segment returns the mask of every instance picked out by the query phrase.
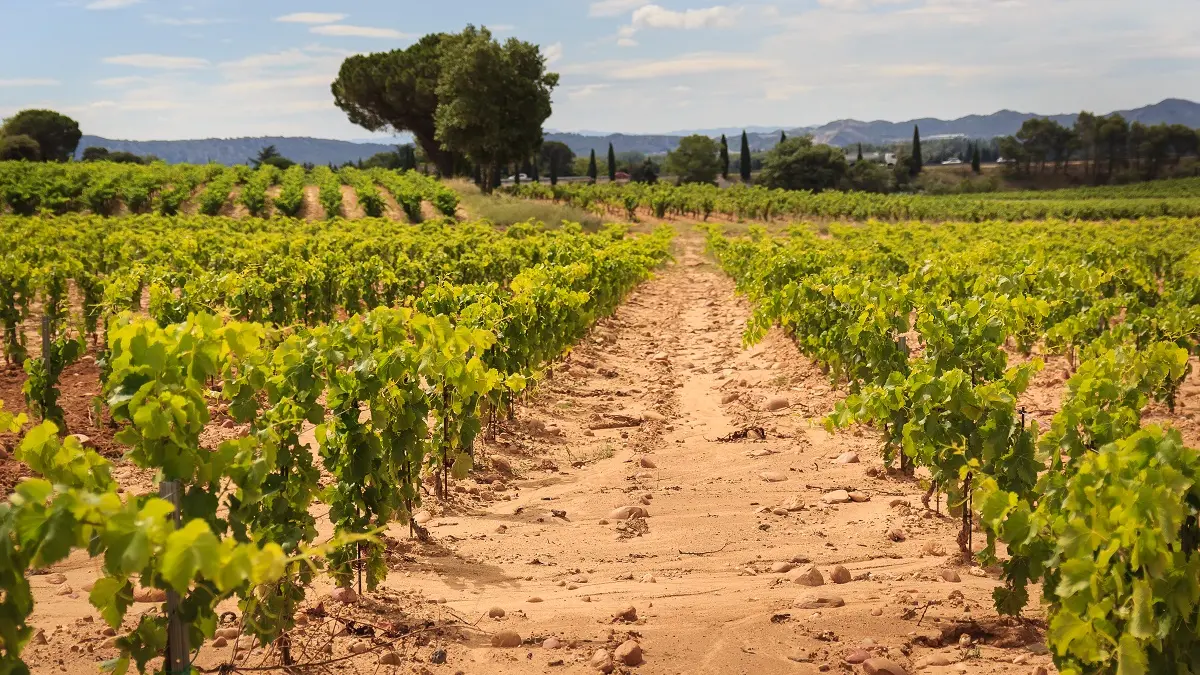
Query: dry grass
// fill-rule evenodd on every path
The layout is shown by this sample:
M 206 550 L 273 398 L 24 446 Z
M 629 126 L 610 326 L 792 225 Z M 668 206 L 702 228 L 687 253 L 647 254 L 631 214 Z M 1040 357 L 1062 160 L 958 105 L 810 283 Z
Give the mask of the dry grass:
M 540 201 L 518 199 L 500 195 L 485 195 L 471 182 L 463 180 L 454 180 L 446 183 L 458 192 L 461 198 L 460 208 L 472 219 L 486 219 L 498 226 L 504 227 L 531 220 L 542 222 L 549 227 L 558 227 L 567 222 L 579 223 L 588 231 L 597 231 L 601 226 L 604 220 L 596 215 L 587 211 L 569 206 Z

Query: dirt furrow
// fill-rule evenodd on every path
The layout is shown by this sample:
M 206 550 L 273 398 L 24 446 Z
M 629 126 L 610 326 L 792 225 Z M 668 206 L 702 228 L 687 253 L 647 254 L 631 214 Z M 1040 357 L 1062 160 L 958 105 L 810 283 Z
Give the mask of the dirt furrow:
M 469 673 L 596 672 L 588 663 L 594 651 L 635 637 L 643 647 L 645 663 L 636 672 L 789 673 L 848 668 L 860 655 L 889 658 L 912 671 L 927 659 L 955 664 L 927 672 L 1029 672 L 1029 663 L 1049 664 L 1036 640 L 995 617 L 990 598 L 995 578 L 974 576 L 955 554 L 955 520 L 920 510 L 920 484 L 885 474 L 871 433 L 830 436 L 817 423 L 840 395 L 781 335 L 771 334 L 762 345 L 742 350 L 742 328 L 749 311 L 721 272 L 704 259 L 700 235 L 682 231 L 678 262 L 634 294 L 612 319 L 603 322 L 541 391 L 505 447 L 488 448 L 514 470 L 517 496 L 473 515 L 442 513 L 429 524 L 435 537 L 454 540 L 442 565 L 397 581 L 401 588 L 418 589 L 471 618 L 500 606 L 506 617 L 481 621 L 490 630 L 514 629 L 528 644 L 518 651 L 460 644 L 459 668 Z M 822 498 L 836 488 L 860 492 L 871 501 L 825 504 Z M 649 518 L 618 522 L 610 514 L 623 505 L 646 508 Z M 730 442 L 717 440 L 750 427 L 762 427 L 767 437 Z M 637 624 L 612 623 L 613 616 L 629 605 L 637 609 Z M 795 606 L 822 596 L 845 606 L 814 609 Z M 818 588 L 798 583 L 814 565 L 826 584 Z M 576 649 L 547 649 L 528 645 L 551 637 Z M 853 580 L 841 585 L 832 580 L 835 565 L 844 565 Z M 610 420 L 640 421 L 635 427 L 603 428 Z M 962 631 L 984 640 L 959 649 Z M 838 464 L 839 457 L 856 451 L 860 462 Z

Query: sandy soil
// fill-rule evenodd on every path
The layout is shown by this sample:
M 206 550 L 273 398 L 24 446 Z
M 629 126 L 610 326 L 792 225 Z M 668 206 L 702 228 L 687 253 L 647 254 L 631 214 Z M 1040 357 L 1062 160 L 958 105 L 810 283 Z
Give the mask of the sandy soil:
M 383 198 L 385 204 L 384 213 L 384 217 L 391 220 L 403 222 L 408 221 L 403 210 L 393 196 L 390 191 L 384 188 L 380 187 L 380 192 Z
M 277 184 L 272 186 L 267 189 L 268 205 L 263 217 L 267 217 L 280 215 L 274 203 L 282 192 L 282 186 Z
M 310 221 L 326 219 L 326 215 L 324 210 L 319 201 L 319 187 L 315 185 L 306 185 L 304 188 L 304 197 L 297 217 Z
M 345 218 L 352 219 L 358 219 L 366 217 L 365 212 L 359 204 L 357 193 L 353 187 L 346 185 L 341 186 L 343 209 L 343 214 Z
M 876 436 L 867 430 L 830 436 L 817 423 L 841 394 L 778 333 L 748 351 L 741 348 L 741 330 L 749 308 L 733 294 L 732 283 L 703 258 L 699 231 L 683 231 L 676 263 L 639 289 L 613 318 L 604 320 L 520 411 L 518 419 L 481 448 L 487 468 L 456 484 L 448 502 L 426 501 L 427 541 L 411 538 L 407 527 L 391 527 L 388 542 L 391 573 L 381 589 L 350 605 L 334 600 L 327 580 L 317 581 L 302 612 L 308 624 L 294 633 L 291 651 L 302 662 L 323 662 L 309 672 L 508 673 L 597 673 L 590 663 L 597 649 L 611 652 L 630 639 L 639 643 L 644 663 L 617 666 L 617 673 L 775 673 L 862 672 L 857 660 L 886 657 L 911 673 L 1027 673 L 1051 662 L 1042 645 L 1038 607 L 1030 606 L 1025 623 L 1000 620 L 990 606 L 995 579 L 964 564 L 955 553 L 956 521 L 920 508 L 921 485 L 883 471 Z M 100 566 L 79 553 L 32 580 L 37 603 L 33 619 L 42 632 L 25 654 L 35 673 L 95 673 L 97 662 L 116 654 L 85 594 Z M 243 667 L 275 662 L 271 650 L 236 650 L 233 638 L 224 647 L 203 649 L 196 663 L 209 668 L 231 659 Z M 125 466 L 117 472 L 135 494 L 150 489 L 150 478 Z M 827 503 L 828 492 L 857 491 L 860 502 Z M 760 426 L 766 437 L 724 441 L 723 436 Z M 124 630 L 157 604 L 137 604 L 130 612 Z M 492 647 L 508 630 L 520 635 L 520 646 Z M 617 518 L 620 507 L 644 508 L 649 517 Z M 376 665 L 394 648 L 399 666 Z M 815 566 L 824 585 L 806 586 Z M 325 508 L 313 508 L 327 534 Z

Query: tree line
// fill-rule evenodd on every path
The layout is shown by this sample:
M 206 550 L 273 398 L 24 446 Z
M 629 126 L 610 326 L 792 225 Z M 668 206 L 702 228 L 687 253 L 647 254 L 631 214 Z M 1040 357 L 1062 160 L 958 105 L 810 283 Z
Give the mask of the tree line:
M 1152 179 L 1160 177 L 1168 167 L 1176 167 L 1184 157 L 1200 155 L 1200 132 L 1182 124 L 1161 124 L 1148 125 L 1135 121 L 1131 123 L 1119 114 L 1100 116 L 1085 111 L 1080 113 L 1074 126 L 1067 127 L 1050 118 L 1033 118 L 1025 121 L 1017 134 L 999 139 L 998 144 L 1001 154 L 1012 161 L 1016 171 L 1031 173 L 1036 165 L 1038 172 L 1064 172 L 1072 162 L 1080 162 L 1085 175 L 1097 180 L 1111 181 L 1125 171 L 1132 178 Z

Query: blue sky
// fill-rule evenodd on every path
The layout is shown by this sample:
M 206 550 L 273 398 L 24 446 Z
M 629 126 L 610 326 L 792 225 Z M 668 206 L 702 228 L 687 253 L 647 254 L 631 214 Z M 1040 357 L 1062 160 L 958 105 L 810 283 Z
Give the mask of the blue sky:
M 1191 0 L 782 0 L 772 3 L 715 3 L 696 0 L 173 0 L 0 0 L 0 117 L 26 107 L 53 107 L 78 118 L 85 133 L 132 140 L 269 135 L 305 135 L 346 139 L 368 137 L 333 106 L 329 85 L 346 55 L 404 47 L 427 32 L 460 30 L 467 23 L 490 26 L 500 37 L 515 36 L 539 44 L 562 79 L 548 127 L 640 133 L 744 125 L 802 126 L 846 117 L 897 120 L 923 116 L 952 117 L 1006 108 L 1047 113 L 1136 107 L 1172 96 L 1200 100 L 1200 1 Z

